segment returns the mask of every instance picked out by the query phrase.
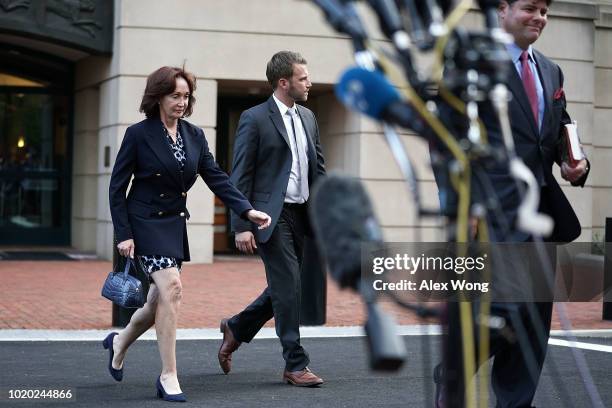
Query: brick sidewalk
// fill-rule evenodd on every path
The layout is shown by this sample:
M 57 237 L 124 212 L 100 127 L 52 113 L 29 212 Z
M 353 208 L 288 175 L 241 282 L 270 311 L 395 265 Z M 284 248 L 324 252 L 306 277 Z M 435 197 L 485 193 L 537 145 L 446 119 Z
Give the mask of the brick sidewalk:
M 0 329 L 105 329 L 111 326 L 111 303 L 100 296 L 100 288 L 111 266 L 110 262 L 98 261 L 32 262 L 0 261 Z M 259 294 L 266 285 L 263 264 L 254 258 L 219 259 L 212 264 L 200 265 L 186 264 L 182 271 L 184 292 L 179 321 L 179 328 L 216 328 L 221 317 L 229 316 L 239 311 Z M 361 325 L 364 320 L 364 308 L 359 298 L 351 292 L 338 290 L 336 284 L 330 281 L 328 285 L 327 326 L 346 326 Z M 601 302 L 567 304 L 573 327 L 580 329 L 612 329 L 612 322 L 602 322 L 601 317 Z M 400 324 L 414 324 L 420 321 L 411 314 L 385 303 L 384 307 L 392 311 Z M 556 316 L 552 328 L 560 328 Z

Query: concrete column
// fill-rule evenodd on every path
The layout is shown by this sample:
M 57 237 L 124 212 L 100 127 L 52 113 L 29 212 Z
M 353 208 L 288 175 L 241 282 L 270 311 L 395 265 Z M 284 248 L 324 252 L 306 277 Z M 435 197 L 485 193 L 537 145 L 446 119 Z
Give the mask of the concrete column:
M 360 116 L 345 109 L 337 100 L 334 94 L 325 95 L 317 97 L 316 104 L 313 108 L 318 122 L 322 147 L 325 158 L 327 171 L 336 171 L 354 177 L 359 177 L 360 150 L 361 128 L 362 120 Z
M 98 141 L 98 123 L 99 93 L 97 87 L 92 86 L 77 91 L 75 95 L 73 151 L 72 199 L 71 244 L 74 248 L 85 251 L 94 251 L 96 247 L 95 234 L 91 234 L 96 228 L 96 216 L 99 203 L 97 199 Z
M 200 263 L 211 263 L 213 258 L 213 245 L 214 233 L 213 229 L 214 217 L 214 195 L 199 176 L 197 182 L 188 193 L 187 205 L 192 217 L 187 221 L 191 262 Z M 193 116 L 187 120 L 203 129 L 207 141 L 211 152 L 215 154 L 216 143 L 217 93 L 217 80 L 198 80 L 198 87 L 196 94 L 198 101 L 195 106 Z
M 317 111 L 323 147 L 328 171 L 336 171 L 362 180 L 372 200 L 375 212 L 382 226 L 387 241 L 435 240 L 441 238 L 438 223 L 425 220 L 418 220 L 413 217 L 415 206 L 414 198 L 409 194 L 392 154 L 384 139 L 380 125 L 364 116 L 348 111 L 336 99 L 334 95 L 318 97 Z M 419 187 L 427 208 L 438 208 L 437 190 L 429 163 L 427 144 L 417 136 L 405 132 L 400 135 L 419 177 Z
M 593 141 L 592 170 L 591 177 L 593 185 L 593 241 L 603 241 L 604 236 L 605 218 L 612 217 L 612 181 L 610 177 L 610 163 L 612 163 L 612 2 L 609 1 L 599 6 L 599 14 L 595 24 L 595 59 L 594 63 L 595 77 L 594 124 Z

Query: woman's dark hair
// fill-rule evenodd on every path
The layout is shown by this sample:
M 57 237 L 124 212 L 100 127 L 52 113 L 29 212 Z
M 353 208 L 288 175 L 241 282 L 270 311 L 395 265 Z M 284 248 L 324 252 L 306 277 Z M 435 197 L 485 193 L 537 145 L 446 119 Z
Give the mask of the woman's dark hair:
M 173 93 L 176 88 L 176 79 L 180 77 L 184 79 L 188 85 L 190 93 L 188 104 L 182 117 L 189 117 L 192 113 L 195 101 L 194 92 L 196 89 L 196 79 L 194 75 L 181 68 L 165 66 L 156 70 L 148 76 L 145 91 L 140 106 L 139 111 L 145 114 L 147 118 L 155 118 L 159 117 L 159 107 L 158 103 L 162 97 Z

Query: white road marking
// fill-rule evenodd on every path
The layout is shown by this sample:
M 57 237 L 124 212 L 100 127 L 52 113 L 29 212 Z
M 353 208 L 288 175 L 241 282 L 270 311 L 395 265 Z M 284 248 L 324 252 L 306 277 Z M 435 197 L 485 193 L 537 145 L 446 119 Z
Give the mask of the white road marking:
M 118 328 L 112 328 L 103 330 L 28 330 L 22 329 L 0 330 L 0 341 L 101 341 L 109 332 L 122 330 Z M 300 328 L 301 338 L 327 338 L 360 337 L 365 336 L 363 327 L 357 326 L 336 327 L 314 326 L 306 326 Z M 218 329 L 177 329 L 177 340 L 208 340 L 221 339 L 222 335 Z M 405 336 L 434 335 L 439 335 L 441 331 L 439 325 L 407 325 L 398 327 L 398 334 Z M 257 334 L 256 339 L 271 339 L 277 337 L 274 328 L 264 328 Z M 151 329 L 144 333 L 138 340 L 156 340 L 155 330 Z
M 100 330 L 36 330 L 14 329 L 0 330 L 0 342 L 5 341 L 101 341 L 110 331 L 119 331 L 119 328 Z M 306 326 L 301 328 L 301 338 L 327 338 L 360 337 L 365 336 L 363 327 L 359 326 L 331 327 L 323 326 Z M 214 340 L 223 338 L 218 329 L 204 328 L 206 329 L 177 329 L 177 340 Z M 441 334 L 441 329 L 439 325 L 404 325 L 397 326 L 399 335 L 406 336 L 412 336 L 431 335 L 436 336 Z M 573 330 L 572 335 L 579 337 L 585 337 L 608 338 L 612 337 L 612 330 Z M 257 334 L 256 339 L 269 339 L 276 338 L 275 328 L 264 328 Z M 139 339 L 144 340 L 156 340 L 155 330 L 149 330 Z M 551 336 L 562 336 L 566 333 L 561 331 L 551 331 Z M 562 340 L 550 339 L 552 345 L 563 345 L 555 343 Z M 612 346 L 602 346 L 594 345 L 594 347 L 603 347 L 607 352 Z M 587 345 L 590 343 L 578 343 Z
M 566 347 L 574 348 L 578 348 L 586 350 L 598 351 L 612 353 L 612 346 L 608 345 L 602 345 L 590 343 L 580 342 L 576 342 L 559 339 L 552 338 L 547 342 L 551 345 Z

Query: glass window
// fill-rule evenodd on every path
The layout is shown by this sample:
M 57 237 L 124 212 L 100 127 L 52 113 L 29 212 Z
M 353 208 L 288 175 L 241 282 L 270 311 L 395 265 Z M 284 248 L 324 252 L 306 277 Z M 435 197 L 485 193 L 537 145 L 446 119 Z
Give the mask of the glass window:
M 68 124 L 69 120 L 69 99 L 67 95 L 60 95 L 50 92 L 34 81 L 0 73 L 0 85 L 10 84 L 0 88 L 0 242 L 7 244 L 14 237 L 16 243 L 40 243 L 36 235 L 42 233 L 53 236 L 54 231 L 66 230 L 69 223 L 67 212 L 69 192 Z M 9 236 L 17 231 L 17 236 Z

